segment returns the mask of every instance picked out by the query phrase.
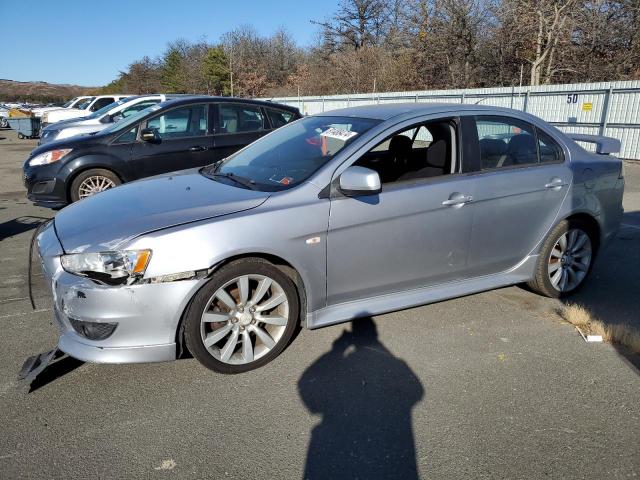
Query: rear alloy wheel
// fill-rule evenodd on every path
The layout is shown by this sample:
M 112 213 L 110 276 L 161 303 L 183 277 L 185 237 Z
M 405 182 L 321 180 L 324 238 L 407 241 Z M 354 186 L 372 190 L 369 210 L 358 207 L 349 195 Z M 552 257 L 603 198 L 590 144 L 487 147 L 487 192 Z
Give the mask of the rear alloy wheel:
M 571 229 L 560 237 L 552 249 L 548 259 L 548 276 L 551 283 L 555 289 L 562 293 L 574 290 L 585 278 L 591 263 L 592 252 L 591 241 L 587 233 L 580 229 L 575 228 Z
M 287 345 L 296 329 L 298 320 L 298 299 L 294 284 L 284 273 L 274 266 L 258 259 L 243 259 L 222 268 L 196 295 L 187 312 L 185 328 L 185 339 L 190 352 L 206 367 L 222 373 L 240 373 L 260 367 L 275 358 Z
M 590 229 L 582 222 L 574 220 L 566 220 L 559 223 L 549 234 L 545 240 L 538 259 L 535 278 L 528 284 L 532 289 L 545 296 L 557 298 L 571 293 L 580 287 L 590 271 L 595 251 Z
M 74 180 L 71 187 L 71 197 L 73 202 L 83 199 L 114 187 L 121 183 L 120 179 L 111 171 L 104 169 L 92 169 L 81 173 Z

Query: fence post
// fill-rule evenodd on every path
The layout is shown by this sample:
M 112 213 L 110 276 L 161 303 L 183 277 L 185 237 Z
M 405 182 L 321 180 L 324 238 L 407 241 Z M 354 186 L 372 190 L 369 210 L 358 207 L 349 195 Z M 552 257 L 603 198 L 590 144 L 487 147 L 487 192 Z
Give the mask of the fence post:
M 523 109 L 524 112 L 527 112 L 529 100 L 530 94 L 530 90 L 527 90 L 525 97 Z
M 462 92 L 461 97 L 461 104 L 464 104 L 465 102 L 465 92 Z
M 416 92 L 415 97 L 415 103 L 418 103 L 418 95 Z
M 324 96 L 321 97 L 322 101 L 322 111 L 324 114 L 325 110 L 325 100 Z
M 607 126 L 608 119 L 613 91 L 612 87 L 610 86 L 606 93 L 600 125 L 600 130 L 599 135 L 605 135 L 605 133 Z
M 350 107 L 351 102 L 350 98 L 350 94 L 347 98 L 347 103 L 348 105 L 346 106 Z

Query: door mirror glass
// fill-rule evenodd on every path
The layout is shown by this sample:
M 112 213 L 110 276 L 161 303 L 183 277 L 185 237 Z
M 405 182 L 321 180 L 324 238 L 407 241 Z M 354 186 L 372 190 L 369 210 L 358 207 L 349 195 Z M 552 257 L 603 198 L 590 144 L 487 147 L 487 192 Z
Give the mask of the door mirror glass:
M 348 196 L 369 195 L 381 192 L 381 183 L 380 178 L 377 172 L 369 168 L 358 166 L 351 166 L 342 173 L 339 180 L 340 190 L 344 195 Z
M 158 135 L 156 130 L 152 128 L 146 128 L 141 131 L 141 139 L 146 142 L 154 143 L 158 143 L 160 142 L 160 138 Z

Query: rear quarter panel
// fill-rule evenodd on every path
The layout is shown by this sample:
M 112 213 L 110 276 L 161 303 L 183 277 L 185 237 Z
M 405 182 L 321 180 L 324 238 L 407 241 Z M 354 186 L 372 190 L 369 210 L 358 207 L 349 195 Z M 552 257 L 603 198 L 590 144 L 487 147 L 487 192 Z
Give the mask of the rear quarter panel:
M 601 230 L 600 241 L 602 245 L 607 244 L 618 231 L 622 216 L 622 199 L 624 188 L 624 179 L 620 178 L 621 166 L 621 159 L 608 155 L 600 155 L 586 151 L 569 139 L 567 143 L 571 151 L 571 161 L 574 179 L 569 196 L 563 209 L 563 218 L 578 213 L 590 214 L 597 220 Z

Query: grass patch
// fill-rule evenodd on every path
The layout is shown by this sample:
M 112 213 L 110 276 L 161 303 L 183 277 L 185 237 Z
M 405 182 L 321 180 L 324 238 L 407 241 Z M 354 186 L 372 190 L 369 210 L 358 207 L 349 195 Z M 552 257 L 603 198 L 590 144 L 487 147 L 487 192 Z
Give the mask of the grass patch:
M 577 304 L 568 304 L 557 309 L 556 312 L 562 319 L 580 329 L 586 335 L 600 335 L 605 342 L 618 344 L 624 346 L 636 354 L 640 354 L 640 331 L 626 324 L 618 324 L 608 325 L 596 318 L 592 316 L 588 310 L 582 306 Z

